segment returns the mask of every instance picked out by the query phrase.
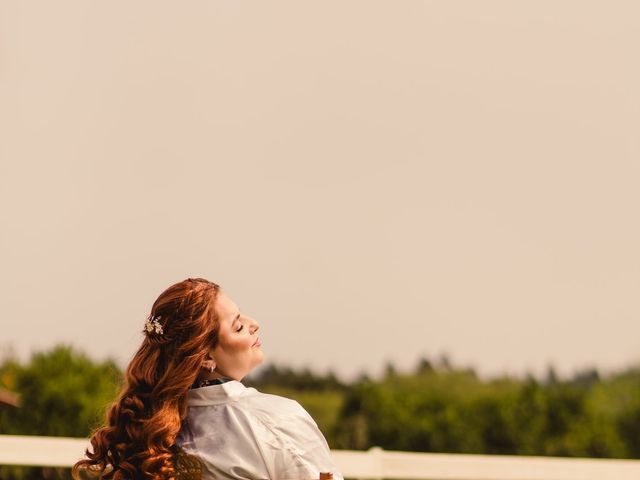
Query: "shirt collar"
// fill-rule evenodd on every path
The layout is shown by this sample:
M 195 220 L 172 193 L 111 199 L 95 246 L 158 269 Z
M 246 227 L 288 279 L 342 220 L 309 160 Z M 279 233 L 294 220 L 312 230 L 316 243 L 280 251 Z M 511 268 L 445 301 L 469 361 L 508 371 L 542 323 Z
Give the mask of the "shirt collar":
M 198 406 L 218 404 L 227 402 L 232 398 L 241 395 L 247 388 L 240 381 L 232 380 L 222 384 L 206 386 L 189 390 L 187 397 L 187 406 Z

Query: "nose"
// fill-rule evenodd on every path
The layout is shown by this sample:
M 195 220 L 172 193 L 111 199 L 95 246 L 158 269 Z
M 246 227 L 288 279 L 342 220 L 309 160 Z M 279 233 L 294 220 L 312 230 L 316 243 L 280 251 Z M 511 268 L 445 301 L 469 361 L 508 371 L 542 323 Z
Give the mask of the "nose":
M 260 327 L 259 323 L 255 320 L 254 319 L 250 319 L 250 330 L 251 334 L 253 334 L 258 331 Z

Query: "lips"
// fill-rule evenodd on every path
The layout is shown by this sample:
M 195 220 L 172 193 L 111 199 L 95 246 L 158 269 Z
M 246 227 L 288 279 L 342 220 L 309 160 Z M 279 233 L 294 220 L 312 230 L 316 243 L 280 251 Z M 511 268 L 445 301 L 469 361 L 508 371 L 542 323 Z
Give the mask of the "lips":
M 260 339 L 259 338 L 257 339 L 256 340 L 252 346 L 253 347 L 260 347 L 261 345 Z

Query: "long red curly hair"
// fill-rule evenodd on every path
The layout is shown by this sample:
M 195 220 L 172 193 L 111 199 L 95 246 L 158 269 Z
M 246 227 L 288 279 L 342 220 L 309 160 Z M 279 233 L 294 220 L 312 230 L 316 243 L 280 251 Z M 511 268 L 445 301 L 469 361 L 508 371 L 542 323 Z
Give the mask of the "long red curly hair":
M 90 439 L 92 450 L 85 450 L 86 458 L 77 462 L 72 469 L 73 478 L 79 480 L 88 476 L 116 480 L 151 479 L 158 480 L 173 479 L 179 473 L 176 465 L 179 453 L 175 440 L 187 411 L 187 393 L 196 380 L 208 351 L 217 344 L 219 323 L 214 306 L 220 288 L 217 284 L 201 278 L 190 278 L 166 288 L 153 304 L 148 321 L 157 320 L 161 328 L 145 331 L 145 338 L 127 368 L 123 387 L 116 400 L 107 411 L 105 425 L 94 432 Z

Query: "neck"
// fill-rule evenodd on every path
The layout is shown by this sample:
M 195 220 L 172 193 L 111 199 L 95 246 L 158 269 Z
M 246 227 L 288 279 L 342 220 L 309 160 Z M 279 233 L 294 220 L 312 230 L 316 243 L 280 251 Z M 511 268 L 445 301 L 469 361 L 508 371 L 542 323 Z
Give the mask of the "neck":
M 237 378 L 222 371 L 216 366 L 213 372 L 207 371 L 201 372 L 199 376 L 197 377 L 197 381 L 212 380 L 224 378 L 236 380 L 241 380 L 241 378 Z

